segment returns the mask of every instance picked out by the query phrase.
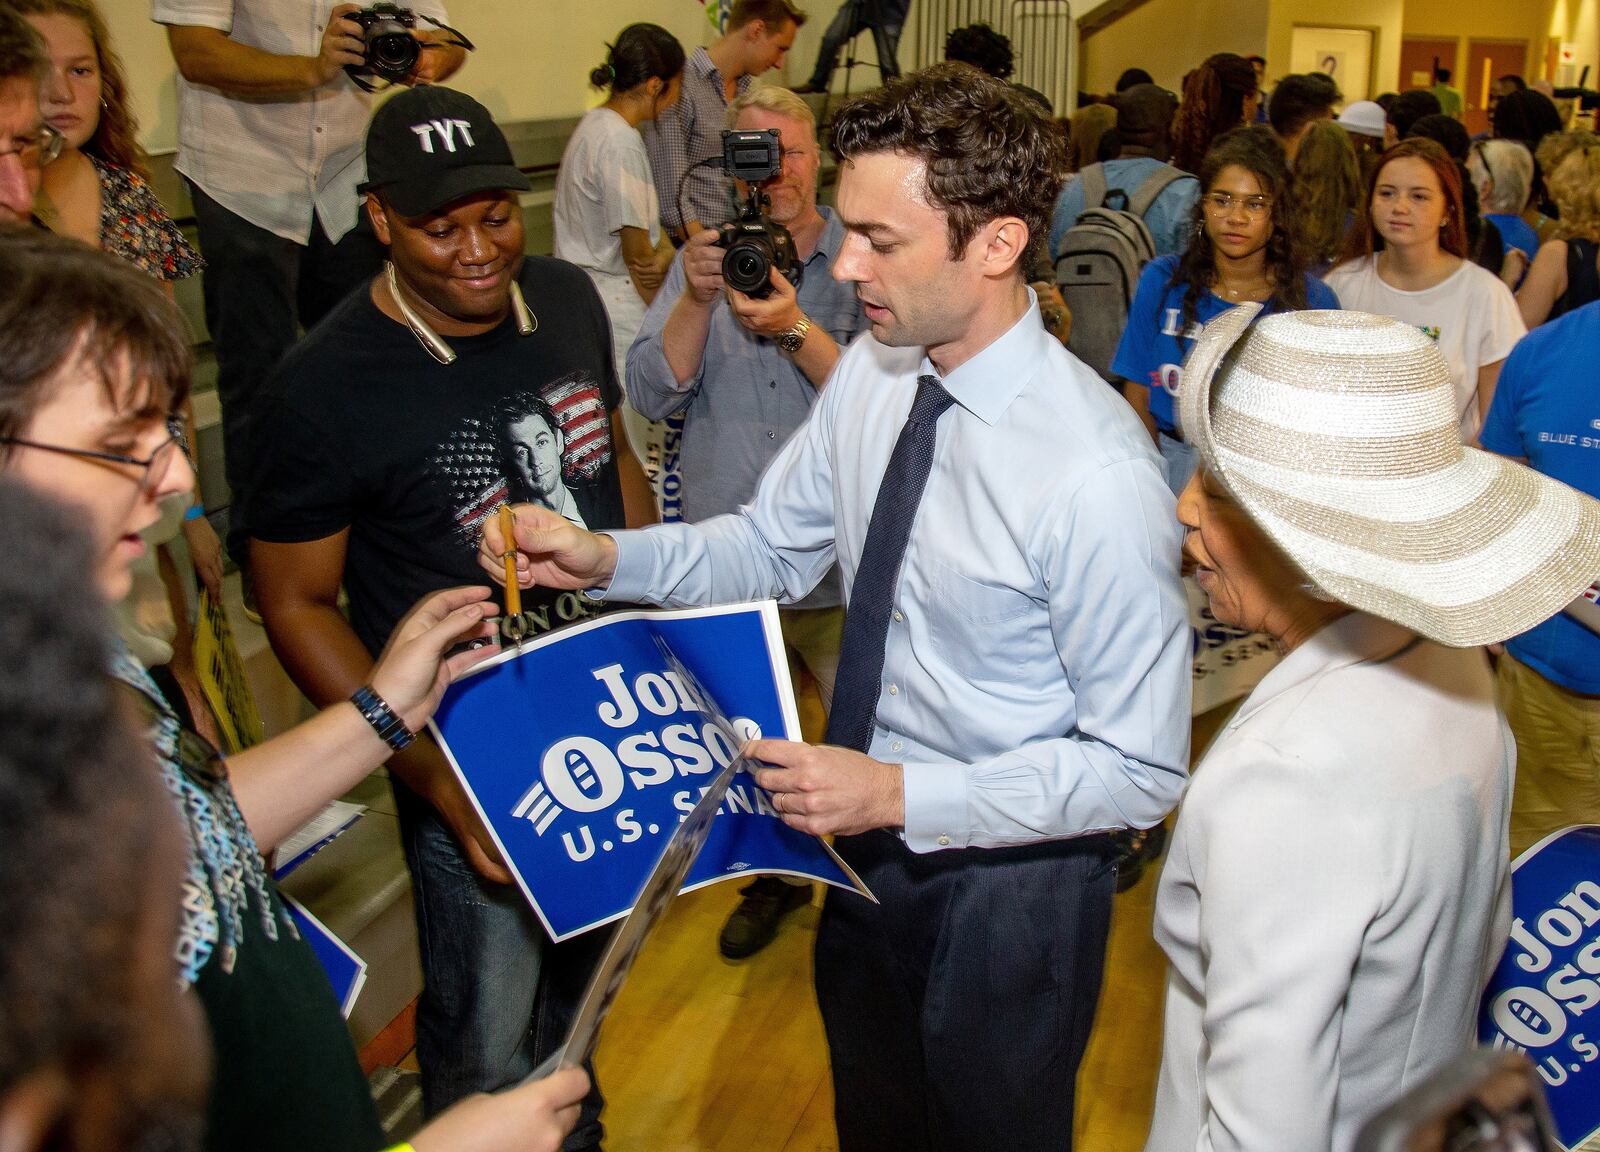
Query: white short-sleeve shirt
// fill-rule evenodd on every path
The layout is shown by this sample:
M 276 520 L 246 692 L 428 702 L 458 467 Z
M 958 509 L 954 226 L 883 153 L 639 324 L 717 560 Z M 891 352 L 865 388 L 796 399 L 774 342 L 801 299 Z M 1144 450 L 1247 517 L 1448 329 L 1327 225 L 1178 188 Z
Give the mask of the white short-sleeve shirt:
M 355 189 L 365 178 L 365 136 L 374 100 L 342 73 L 314 90 L 272 97 L 242 98 L 177 77 L 179 125 L 177 170 L 230 212 L 281 237 L 307 244 L 314 214 L 330 239 L 337 241 L 356 224 L 359 207 Z M 221 31 L 234 41 L 277 55 L 316 56 L 335 0 L 152 0 L 152 20 L 166 25 L 210 27 Z M 406 7 L 444 22 L 447 14 L 437 0 L 407 0 Z
M 1526 331 L 1512 293 L 1495 275 L 1469 261 L 1463 261 L 1457 271 L 1436 286 L 1418 292 L 1399 289 L 1386 284 L 1378 275 L 1376 255 L 1340 265 L 1324 276 L 1325 283 L 1335 290 L 1344 309 L 1389 316 L 1420 328 L 1435 340 L 1449 367 L 1454 388 L 1463 443 L 1474 443 L 1479 433 L 1481 420 L 1475 397 L 1479 368 L 1503 360 Z
M 658 201 L 646 150 L 640 134 L 618 113 L 604 106 L 588 111 L 570 137 L 561 162 L 554 205 L 554 254 L 585 269 L 615 276 L 627 274 L 618 232 L 625 226 L 647 230 L 653 246 L 660 236 Z

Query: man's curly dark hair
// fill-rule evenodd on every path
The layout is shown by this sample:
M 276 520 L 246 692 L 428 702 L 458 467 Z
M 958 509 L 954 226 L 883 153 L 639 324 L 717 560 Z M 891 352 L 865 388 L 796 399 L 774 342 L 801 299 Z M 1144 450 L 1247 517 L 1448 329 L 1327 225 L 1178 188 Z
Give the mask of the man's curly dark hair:
M 151 754 L 137 734 L 132 713 L 109 674 L 111 621 L 94 587 L 95 558 L 67 510 L 9 479 L 0 479 L 0 533 L 8 554 L 0 573 L 0 709 L 0 925 L 0 1097 L 30 1073 L 51 1067 L 129 1069 L 141 1048 L 135 1038 L 150 1023 L 133 1018 L 133 952 L 148 910 L 152 819 L 173 819 Z M 176 874 L 160 897 L 177 898 Z
M 124 260 L 74 240 L 35 228 L 0 229 L 0 424 L 0 436 L 22 436 L 66 366 L 79 365 L 98 376 L 107 403 L 120 415 L 176 411 L 188 394 L 191 364 L 189 341 L 179 315 L 155 279 Z
M 893 152 L 918 158 L 926 164 L 925 191 L 929 204 L 946 213 L 951 260 L 959 260 L 979 229 L 993 219 L 1010 216 L 1022 219 L 1030 232 L 1029 251 L 1019 263 L 1019 275 L 1032 266 L 1032 256 L 1042 242 L 1066 168 L 1066 150 L 1061 134 L 1030 97 L 968 65 L 944 63 L 902 77 L 847 104 L 835 118 L 831 149 L 841 164 L 865 153 Z

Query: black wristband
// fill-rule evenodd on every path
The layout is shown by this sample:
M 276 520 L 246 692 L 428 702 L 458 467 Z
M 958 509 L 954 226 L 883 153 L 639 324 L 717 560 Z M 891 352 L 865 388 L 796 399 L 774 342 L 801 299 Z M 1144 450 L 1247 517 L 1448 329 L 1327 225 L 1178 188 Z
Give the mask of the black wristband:
M 383 741 L 394 751 L 402 751 L 415 740 L 415 736 L 386 702 L 369 686 L 363 686 L 350 696 L 350 700 Z

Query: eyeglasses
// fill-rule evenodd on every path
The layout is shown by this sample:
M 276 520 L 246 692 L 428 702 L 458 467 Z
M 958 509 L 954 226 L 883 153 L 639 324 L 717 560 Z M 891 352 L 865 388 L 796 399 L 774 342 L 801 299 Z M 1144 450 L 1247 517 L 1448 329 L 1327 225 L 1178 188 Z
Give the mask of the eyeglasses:
M 0 153 L 0 157 L 16 154 L 24 167 L 35 169 L 41 168 L 57 158 L 65 147 L 65 137 L 47 124 L 29 136 L 13 137 L 16 147 Z
M 1210 216 L 1221 217 L 1233 211 L 1236 205 L 1241 205 L 1248 218 L 1259 219 L 1269 212 L 1273 202 L 1271 196 L 1255 195 L 1240 197 L 1224 192 L 1210 192 L 1202 197 L 1206 211 Z
M 137 468 L 141 470 L 138 478 L 142 489 L 149 489 L 163 477 L 176 452 L 183 451 L 187 456 L 187 448 L 182 421 L 178 416 L 169 416 L 166 421 L 167 438 L 147 456 L 143 457 L 47 444 L 13 436 L 0 436 L 0 444 L 29 448 L 101 462 Z

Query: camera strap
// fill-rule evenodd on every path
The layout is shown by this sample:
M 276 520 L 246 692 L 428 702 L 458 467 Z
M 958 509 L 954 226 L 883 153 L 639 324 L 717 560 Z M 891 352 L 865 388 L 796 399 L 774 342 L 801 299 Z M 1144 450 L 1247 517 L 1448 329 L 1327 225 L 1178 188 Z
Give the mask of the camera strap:
M 475 51 L 475 45 L 459 30 L 440 21 L 424 13 L 417 13 L 417 18 L 425 21 L 437 28 L 450 34 L 453 39 L 447 42 L 451 46 L 457 46 L 469 51 Z M 424 42 L 421 47 L 441 47 L 441 45 Z
M 447 342 L 415 311 L 400 288 L 395 267 L 392 261 L 386 261 L 384 272 L 390 294 L 407 325 L 422 346 L 438 363 L 449 366 L 458 356 Z M 519 336 L 531 336 L 538 328 L 538 321 L 527 305 L 517 281 L 513 279 L 510 284 L 510 301 Z

